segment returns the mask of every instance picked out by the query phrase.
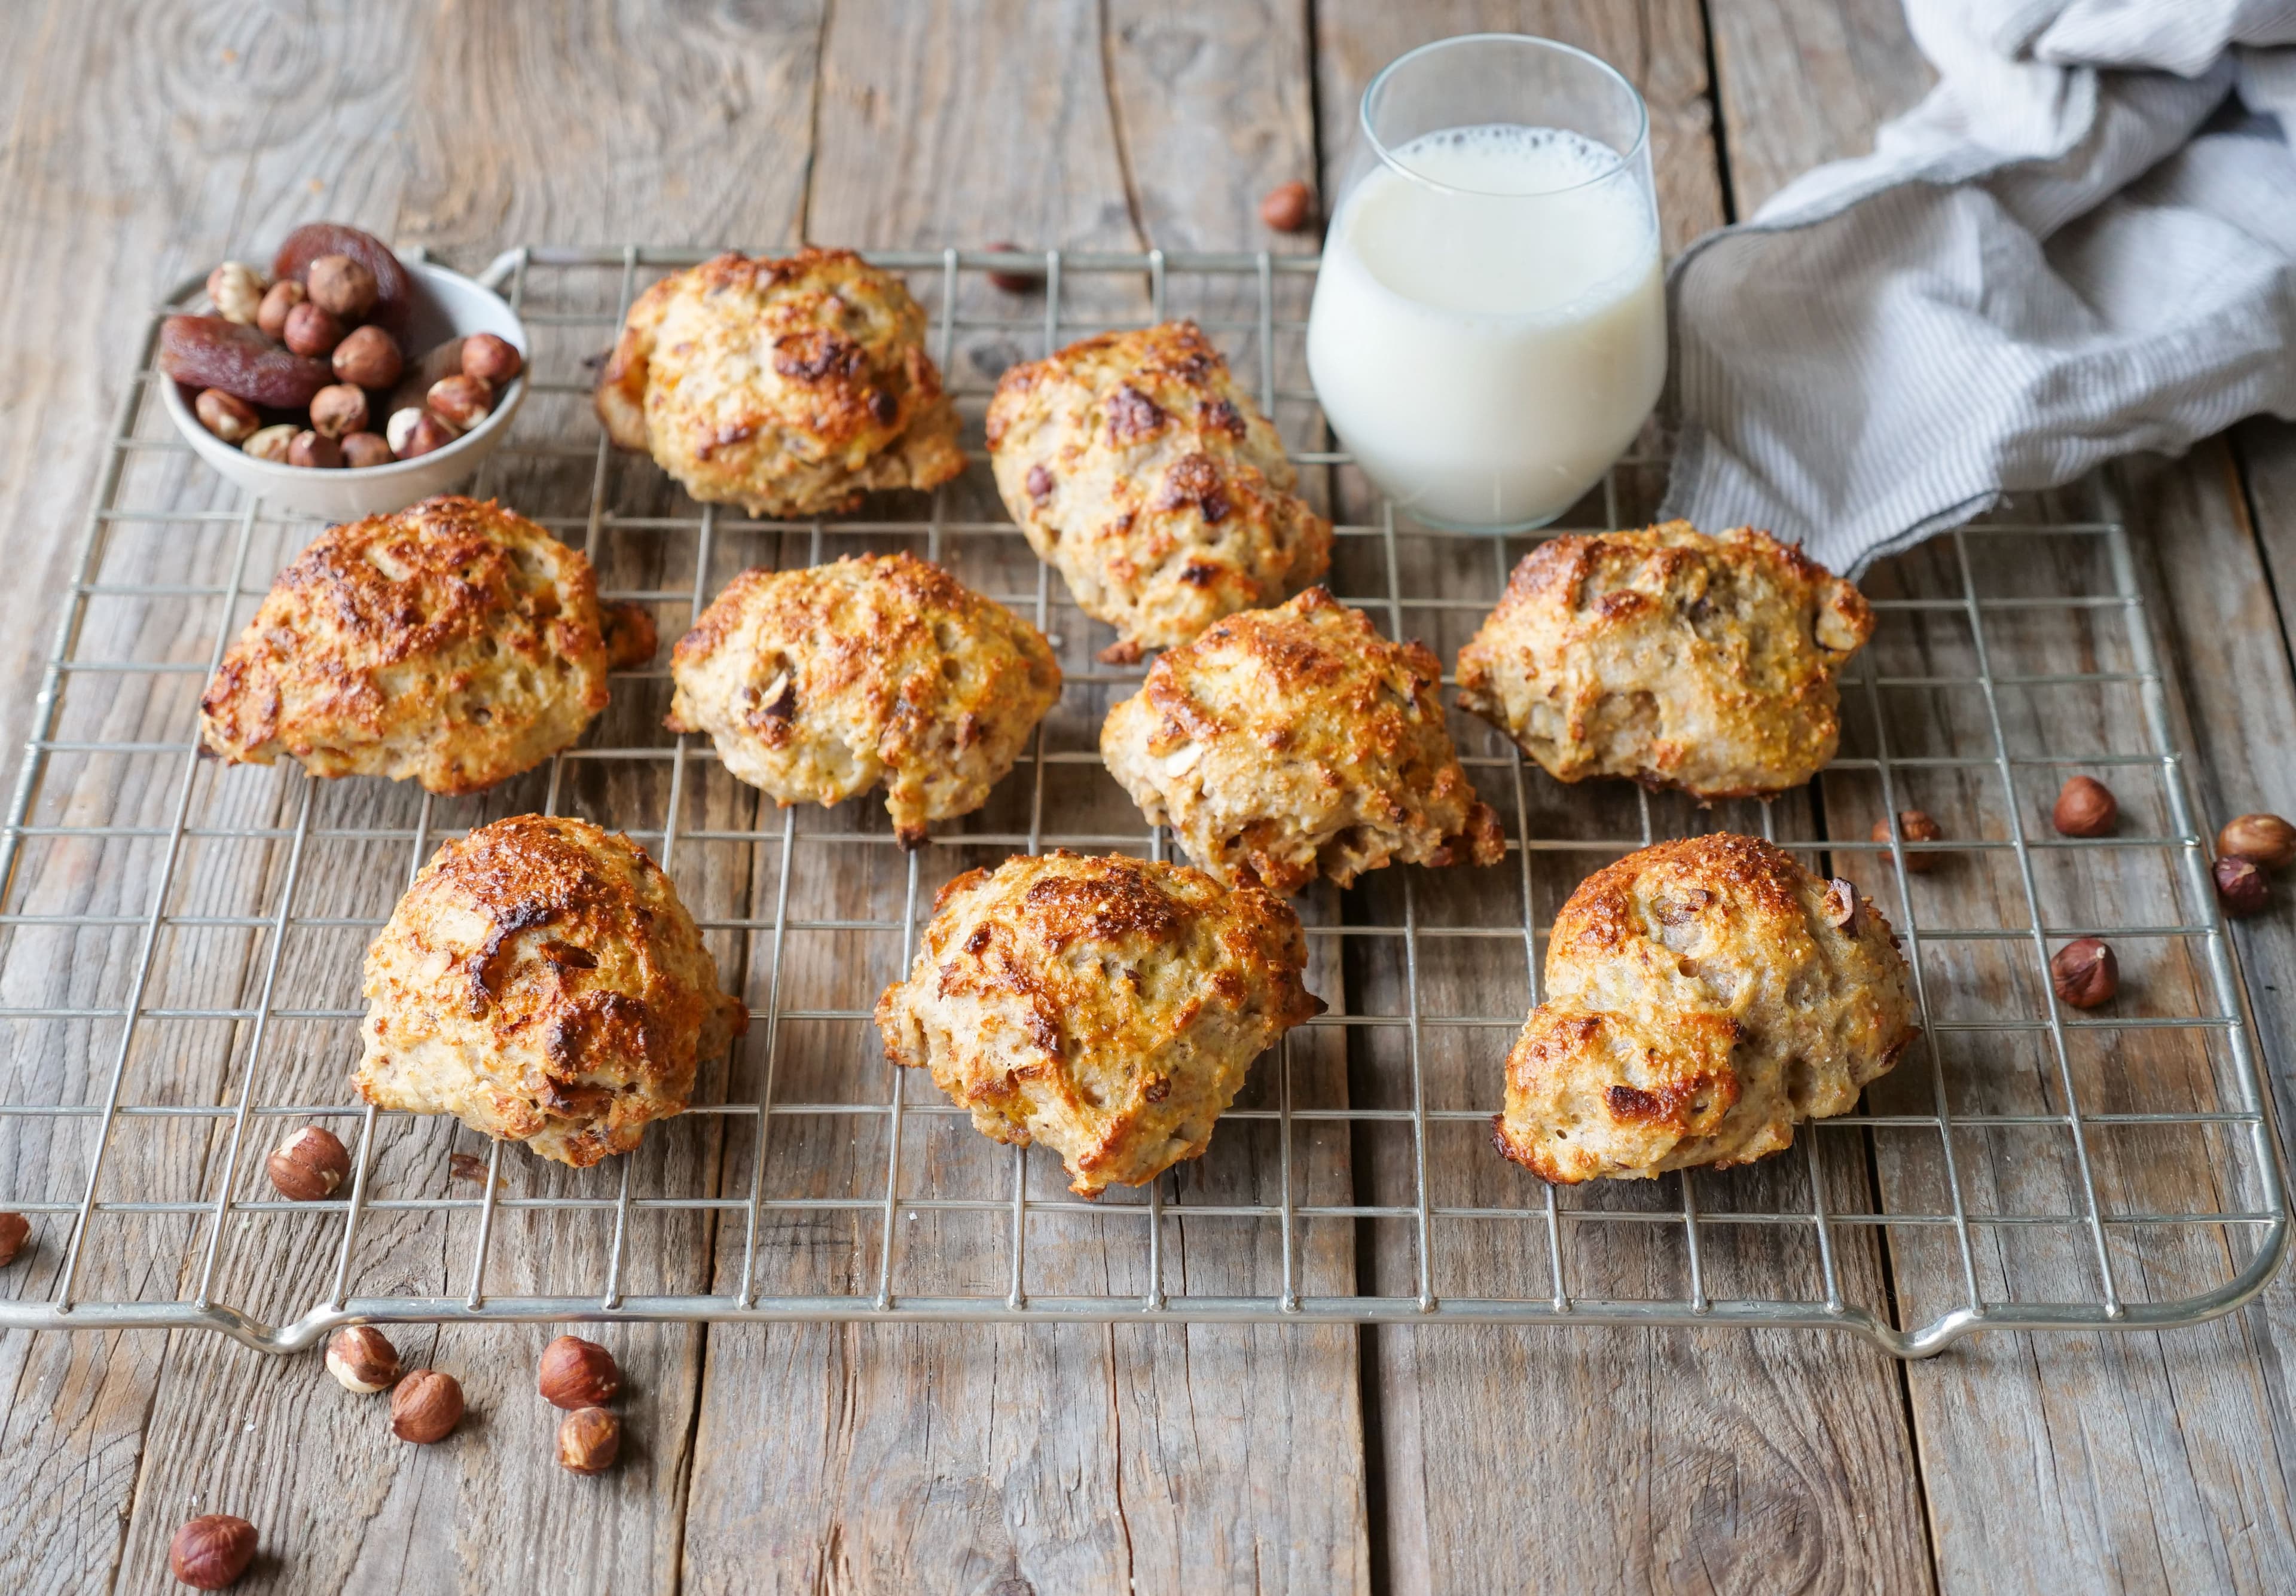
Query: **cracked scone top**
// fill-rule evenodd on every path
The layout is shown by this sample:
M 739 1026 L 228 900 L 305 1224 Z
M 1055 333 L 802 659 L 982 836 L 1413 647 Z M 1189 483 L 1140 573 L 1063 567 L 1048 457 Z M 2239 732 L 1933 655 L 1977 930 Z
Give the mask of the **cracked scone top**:
M 652 618 L 634 606 L 600 607 L 593 568 L 582 553 L 496 503 L 447 495 L 326 529 L 280 573 L 256 615 L 227 650 L 201 702 L 203 744 L 228 763 L 271 764 L 283 754 L 322 778 L 359 773 L 418 781 L 430 792 L 470 794 L 528 769 L 574 742 L 608 700 L 607 670 L 651 659 L 656 644 Z
M 612 442 L 627 450 L 647 452 L 697 500 L 742 504 L 753 516 L 804 517 L 851 510 L 870 489 L 934 487 L 964 470 L 956 413 L 924 348 L 925 316 L 900 279 L 845 250 L 808 248 L 788 258 L 751 258 L 730 252 L 654 282 L 633 303 L 595 395 L 595 408 Z
M 987 415 L 987 438 L 1000 495 L 1038 556 L 1059 570 L 1079 607 L 1119 633 L 1104 659 L 1117 663 L 1193 638 L 1223 615 L 1274 603 L 1327 570 L 1332 526 L 1295 495 L 1297 477 L 1273 426 L 1233 380 L 1224 358 L 1191 321 L 1085 339 L 1043 360 L 1006 370 Z
M 1049 1146 L 1062 1157 L 1076 1192 L 1093 1197 L 1111 1183 L 1137 1185 L 1206 1149 L 1217 1117 L 1231 1104 L 1252 1060 L 1284 1033 L 1324 1010 L 1300 982 L 1306 957 L 1300 922 L 1284 904 L 1254 887 L 1231 890 L 1192 868 L 1116 855 L 1094 858 L 1064 852 L 1009 858 L 996 869 L 969 872 L 940 889 L 922 946 L 906 978 L 887 987 L 875 1010 L 889 1060 L 922 1068 L 996 1142 Z
M 888 812 L 905 845 L 922 843 L 928 823 L 974 811 L 1010 768 L 1031 730 L 1058 699 L 1062 676 L 1046 641 L 1035 627 L 927 561 L 902 552 L 788 571 L 745 570 L 711 603 L 674 650 L 671 730 L 709 733 L 728 771 L 780 801 L 835 804 L 884 782 Z
M 1725 832 L 1660 844 L 1630 855 L 1580 883 L 1554 921 L 1544 970 L 1547 1000 L 1532 1011 L 1506 1062 L 1505 1107 L 1494 1124 L 1498 1150 L 1551 1182 L 1563 1183 L 1751 1162 L 1791 1146 L 1797 1124 L 1849 1111 L 1866 1084 L 1890 1070 L 1920 1033 L 1909 970 L 1886 921 L 1847 880 L 1822 881 L 1771 843 Z
M 1448 733 L 1439 696 L 1440 662 L 1422 644 L 1382 640 L 1366 617 L 1315 587 L 1277 608 L 1228 616 L 1194 640 L 1160 655 L 1139 692 L 1108 712 L 1100 743 L 1108 767 L 1153 823 L 1172 825 L 1193 862 L 1233 886 L 1249 881 L 1286 896 L 1322 873 L 1342 887 L 1393 860 L 1435 865 L 1497 863 L 1505 847 L 1495 813 L 1478 800 Z
M 364 1052 L 354 1081 L 363 1100 L 380 1108 L 455 1115 L 473 1129 L 578 1168 L 636 1147 L 646 1122 L 685 1110 L 700 1060 L 718 1056 L 747 1026 L 743 1005 L 719 991 L 714 964 L 668 877 L 629 839 L 579 820 L 529 814 L 503 819 L 443 847 L 406 890 L 365 957 Z
M 1840 736 L 1838 674 L 1872 633 L 1873 613 L 1855 587 L 1760 530 L 1741 528 L 1710 537 L 1677 520 L 1636 531 L 1558 536 L 1538 546 L 1517 565 L 1500 603 L 1457 658 L 1460 706 L 1497 725 L 1559 781 L 1609 775 L 1682 789 L 1702 800 L 1774 793 L 1804 783 L 1833 757 Z

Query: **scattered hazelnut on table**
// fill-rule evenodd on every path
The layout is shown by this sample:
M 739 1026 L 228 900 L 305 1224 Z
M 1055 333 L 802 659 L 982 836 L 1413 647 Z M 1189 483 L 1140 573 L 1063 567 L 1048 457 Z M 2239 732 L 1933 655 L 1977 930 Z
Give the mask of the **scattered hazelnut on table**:
M 522 370 L 522 358 L 517 348 L 496 334 L 480 332 L 462 340 L 460 353 L 460 369 L 463 375 L 497 389 L 516 378 Z
M 341 1141 L 323 1126 L 307 1125 L 298 1130 L 271 1153 L 266 1166 L 273 1185 L 283 1196 L 296 1201 L 320 1200 L 332 1194 L 350 1171 L 348 1155 Z
M 1910 809 L 1899 812 L 1898 818 L 1898 830 L 1904 841 L 1926 843 L 1941 840 L 1944 834 L 1939 823 L 1924 811 Z M 1935 852 L 1903 850 L 1904 866 L 1907 873 L 1928 873 L 1942 863 L 1942 855 Z M 1878 844 L 1887 845 L 1890 840 L 1890 823 L 1886 819 L 1875 822 L 1869 839 Z
M 2093 1008 L 2112 1000 L 2118 989 L 2118 957 L 2107 944 L 2095 937 L 2085 937 L 2064 945 L 2049 961 L 2054 991 L 2061 1001 L 2075 1008 Z
M 538 1369 L 538 1391 L 545 1400 L 562 1409 L 572 1410 L 594 1407 L 612 1399 L 621 1387 L 619 1368 L 609 1350 L 598 1344 L 569 1335 L 557 1337 L 545 1349 Z
M 311 302 L 345 321 L 357 321 L 373 309 L 379 296 L 379 284 L 372 269 L 347 254 L 329 254 L 312 259 L 304 274 L 304 283 Z
M 459 435 L 455 430 L 425 409 L 409 406 L 392 414 L 386 426 L 386 438 L 396 459 L 411 459 L 445 446 Z
M 469 430 L 490 413 L 494 398 L 488 384 L 464 374 L 458 373 L 440 380 L 430 388 L 425 397 L 426 408 L 458 430 Z
M 340 381 L 367 389 L 387 389 L 398 381 L 405 361 L 397 342 L 381 327 L 369 325 L 353 329 L 333 349 L 331 359 L 332 371 Z
M 309 469 L 340 469 L 343 463 L 342 453 L 336 439 L 315 430 L 305 430 L 298 432 L 290 446 L 287 464 Z
M 372 431 L 361 430 L 348 434 L 340 440 L 345 466 L 351 469 L 362 469 L 391 463 L 395 457 L 387 440 L 382 435 Z
M 2267 907 L 2270 896 L 2269 881 L 2263 866 L 2251 858 L 2229 854 L 2216 860 L 2211 870 L 2219 904 L 2226 916 L 2243 917 L 2256 913 Z
M 2267 869 L 2281 869 L 2296 860 L 2296 827 L 2279 816 L 2267 814 L 2250 814 L 2236 818 L 2222 828 L 2218 839 L 2218 855 L 2248 857 Z
M 309 412 L 312 429 L 327 438 L 339 439 L 348 434 L 365 430 L 368 421 L 368 401 L 361 387 L 347 382 L 323 388 L 312 399 Z
M 240 444 L 252 437 L 261 427 L 259 417 L 254 407 L 237 397 L 212 388 L 201 391 L 193 405 L 198 419 L 209 432 L 226 443 Z
M 12 1264 L 20 1254 L 30 1233 L 30 1223 L 24 1215 L 13 1212 L 0 1212 L 0 1268 Z
M 1012 269 L 1000 269 L 988 273 L 988 280 L 992 286 L 1007 294 L 1024 295 L 1036 291 L 1043 284 L 1043 273 Z M 991 251 L 1008 253 L 1025 253 L 1018 243 L 1009 241 L 999 241 L 986 246 Z
M 2093 839 L 2111 834 L 2117 828 L 2118 803 L 2111 790 L 2099 782 L 2084 774 L 2067 779 L 2054 806 L 2052 818 L 2054 828 L 2063 836 Z
M 346 1390 L 370 1395 L 393 1386 L 400 1376 L 400 1361 L 395 1346 L 380 1330 L 369 1326 L 350 1326 L 335 1331 L 325 1346 L 324 1362 L 329 1372 Z
M 1264 224 L 1275 231 L 1296 233 L 1309 225 L 1314 217 L 1314 196 L 1309 185 L 1303 181 L 1295 180 L 1277 185 L 1265 195 L 1260 202 L 1259 214 Z
M 252 457 L 275 463 L 287 463 L 291 444 L 301 430 L 291 423 L 280 423 L 260 429 L 248 438 L 242 446 L 243 452 Z
M 201 1590 L 220 1590 L 237 1583 L 252 1561 L 257 1545 L 257 1531 L 249 1521 L 231 1515 L 213 1514 L 196 1517 L 180 1527 L 171 1541 L 168 1558 L 170 1573 L 182 1584 Z
M 242 325 L 258 325 L 259 309 L 266 291 L 262 277 L 253 267 L 239 261 L 226 261 L 212 270 L 206 282 L 207 292 L 217 314 L 228 321 Z
M 616 1415 L 602 1408 L 591 1406 L 570 1412 L 561 1422 L 557 1440 L 558 1461 L 567 1470 L 585 1476 L 600 1474 L 615 1463 L 619 1452 L 621 1425 Z
M 432 1369 L 420 1369 L 406 1373 L 394 1388 L 390 1401 L 391 1428 L 399 1438 L 416 1444 L 431 1444 L 442 1440 L 455 1430 L 464 1412 L 464 1401 L 459 1383 L 451 1376 Z
M 290 314 L 307 300 L 308 295 L 302 283 L 293 279 L 283 279 L 275 282 L 265 291 L 257 313 L 256 323 L 259 329 L 272 337 L 283 340 L 285 325 Z

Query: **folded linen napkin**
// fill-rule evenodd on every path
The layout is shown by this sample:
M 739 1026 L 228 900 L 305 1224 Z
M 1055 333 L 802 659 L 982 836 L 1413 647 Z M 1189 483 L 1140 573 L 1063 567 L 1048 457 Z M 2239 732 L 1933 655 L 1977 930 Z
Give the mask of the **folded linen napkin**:
M 2129 450 L 2181 451 L 2246 414 L 2296 414 L 2296 0 L 1906 0 L 1912 34 L 1941 78 L 1920 106 L 1879 130 L 1874 154 L 1815 169 L 1782 190 L 1750 221 L 1708 234 L 1675 262 L 1668 283 L 1674 356 L 1666 404 L 1679 434 L 1665 511 L 1710 528 L 1751 523 L 1795 539 L 1833 569 L 1847 571 L 1984 512 L 2005 492 L 2052 487 Z

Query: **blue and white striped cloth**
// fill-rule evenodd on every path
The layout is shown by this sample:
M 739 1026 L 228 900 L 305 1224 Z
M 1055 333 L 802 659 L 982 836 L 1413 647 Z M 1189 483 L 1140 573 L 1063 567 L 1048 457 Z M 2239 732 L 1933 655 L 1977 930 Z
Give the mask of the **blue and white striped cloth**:
M 1679 436 L 1666 511 L 1708 528 L 1766 526 L 1842 571 L 1981 513 L 2006 492 L 2054 486 L 2130 450 L 2177 451 L 2259 411 L 2296 416 L 2296 0 L 1906 0 L 1913 34 L 1941 79 L 1919 107 L 1880 130 L 1874 154 L 1808 172 L 1744 223 L 1702 238 L 1674 264 L 1668 284 L 1674 358 L 1666 403 Z

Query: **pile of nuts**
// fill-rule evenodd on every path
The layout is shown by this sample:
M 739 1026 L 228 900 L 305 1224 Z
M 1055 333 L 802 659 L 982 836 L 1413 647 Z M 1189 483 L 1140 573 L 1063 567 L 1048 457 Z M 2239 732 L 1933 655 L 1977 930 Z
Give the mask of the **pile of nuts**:
M 216 314 L 170 315 L 161 326 L 160 371 L 182 385 L 201 425 L 216 437 L 267 462 L 318 469 L 372 467 L 417 457 L 449 444 L 491 413 L 498 390 L 520 374 L 523 360 L 514 345 L 489 332 L 453 340 L 410 363 L 404 340 L 413 306 L 414 282 L 388 246 L 366 233 L 334 223 L 314 223 L 294 230 L 279 250 L 268 278 L 247 263 L 228 260 L 211 272 L 206 287 Z
M 2211 871 L 2223 913 L 2236 917 L 2256 913 L 2268 905 L 2270 899 L 2268 872 L 2296 862 L 2296 826 L 2278 815 L 2251 813 L 2236 818 L 2222 828 L 2218 839 L 2218 855 Z

